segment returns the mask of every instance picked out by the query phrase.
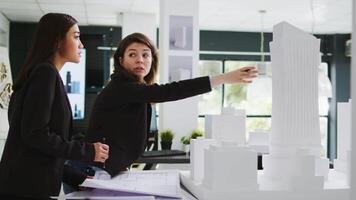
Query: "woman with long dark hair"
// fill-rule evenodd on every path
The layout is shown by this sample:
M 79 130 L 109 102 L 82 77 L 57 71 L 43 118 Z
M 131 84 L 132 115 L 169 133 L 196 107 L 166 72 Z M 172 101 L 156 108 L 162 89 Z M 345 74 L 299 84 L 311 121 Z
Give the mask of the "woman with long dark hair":
M 39 22 L 32 46 L 13 88 L 13 93 L 10 100 L 8 113 L 10 126 L 0 165 L 0 199 L 47 199 L 51 196 L 58 196 L 62 180 L 77 186 L 86 178 L 86 174 L 74 174 L 74 171 L 64 167 L 64 159 L 87 161 L 105 162 L 108 157 L 108 146 L 99 142 L 91 143 L 70 140 L 72 133 L 72 115 L 70 105 L 59 72 L 66 62 L 73 62 L 78 63 L 83 45 L 80 40 L 80 34 L 76 19 L 68 15 L 57 13 L 50 13 L 43 16 Z
M 156 48 L 149 38 L 140 33 L 134 33 L 124 38 L 120 43 L 114 55 L 115 72 L 111 75 L 111 80 L 105 88 L 100 93 L 96 99 L 91 115 L 86 140 L 90 142 L 99 141 L 104 137 L 110 146 L 109 158 L 105 163 L 105 169 L 113 176 L 130 166 L 141 155 L 145 149 L 147 130 L 149 130 L 151 113 L 151 103 L 172 101 L 194 96 L 211 91 L 211 88 L 226 83 L 250 83 L 252 78 L 256 77 L 257 72 L 255 67 L 245 67 L 237 70 L 211 77 L 202 77 L 159 85 L 154 82 L 158 71 L 158 53 Z

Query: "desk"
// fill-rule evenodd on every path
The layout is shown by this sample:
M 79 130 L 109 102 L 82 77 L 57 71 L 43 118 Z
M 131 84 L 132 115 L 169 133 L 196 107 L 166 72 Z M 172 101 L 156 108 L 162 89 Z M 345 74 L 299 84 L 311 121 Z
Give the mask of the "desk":
M 189 154 L 185 154 L 187 155 L 171 156 L 167 156 L 147 157 L 141 157 L 135 162 L 138 163 L 143 163 L 148 164 L 146 168 L 145 166 L 145 170 L 150 169 L 156 169 L 156 165 L 160 163 L 169 164 L 189 164 L 190 162 L 190 158 Z M 262 157 L 263 157 L 261 153 L 258 153 L 257 162 L 257 168 L 258 170 L 262 170 L 263 168 Z
M 224 194 L 223 198 L 212 198 L 207 195 L 207 199 L 211 199 L 215 200 L 220 199 L 232 199 L 234 200 L 239 199 L 243 200 L 245 199 L 254 200 L 265 199 L 282 200 L 289 199 L 298 200 L 303 199 L 308 200 L 323 199 L 327 200 L 344 199 L 350 199 L 350 189 L 348 183 L 348 179 L 347 175 L 343 173 L 336 170 L 330 170 L 328 180 L 325 180 L 324 189 L 318 190 L 292 190 L 278 189 L 279 185 L 272 186 L 276 183 L 275 180 L 269 180 L 264 176 L 262 170 L 258 172 L 257 178 L 259 185 L 259 189 L 257 190 L 234 191 L 225 193 Z M 55 198 L 57 199 L 95 199 L 90 194 L 84 194 L 87 192 L 75 192 L 65 196 L 61 196 Z M 182 200 L 197 200 L 196 198 L 187 192 L 181 184 L 179 191 L 182 196 Z M 194 184 L 184 183 L 189 176 L 189 172 L 181 172 L 180 176 L 181 182 L 188 188 Z M 106 196 L 99 199 L 122 199 L 122 197 L 112 197 Z M 128 198 L 127 198 L 124 200 L 137 200 Z M 155 198 L 155 200 L 162 200 L 162 198 Z M 200 188 L 200 193 L 204 192 Z M 167 200 L 173 200 L 171 199 L 164 199 Z
M 147 157 L 141 157 L 134 163 L 143 163 L 147 165 L 142 169 L 147 170 L 153 170 L 157 169 L 157 164 L 189 164 L 190 162 L 190 158 L 189 154 L 185 154 L 187 155 L 168 156 Z
M 179 163 L 183 163 L 187 164 L 190 163 L 190 157 L 187 153 L 186 155 L 169 156 L 165 156 L 149 157 L 141 157 L 135 162 L 138 163 L 154 164 L 159 163 L 171 163 L 175 164 Z

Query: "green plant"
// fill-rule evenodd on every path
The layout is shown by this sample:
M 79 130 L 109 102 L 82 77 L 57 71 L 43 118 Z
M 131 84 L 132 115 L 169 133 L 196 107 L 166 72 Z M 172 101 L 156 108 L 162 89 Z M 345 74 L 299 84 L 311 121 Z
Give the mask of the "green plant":
M 195 139 L 199 137 L 203 136 L 203 131 L 199 130 L 200 129 L 196 129 L 192 131 L 190 135 L 191 136 L 183 136 L 180 141 L 183 143 L 181 144 L 188 145 L 190 144 L 190 140 L 193 139 Z
M 188 145 L 190 144 L 190 137 L 186 136 L 183 136 L 180 141 L 183 143 L 181 144 Z
M 174 134 L 173 131 L 168 129 L 169 130 L 164 130 L 160 132 L 160 136 L 161 142 L 172 142 L 173 138 L 174 138 Z
M 191 139 L 197 139 L 195 138 L 199 137 L 203 136 L 203 131 L 199 130 L 200 129 L 196 129 L 192 131 L 191 135 Z

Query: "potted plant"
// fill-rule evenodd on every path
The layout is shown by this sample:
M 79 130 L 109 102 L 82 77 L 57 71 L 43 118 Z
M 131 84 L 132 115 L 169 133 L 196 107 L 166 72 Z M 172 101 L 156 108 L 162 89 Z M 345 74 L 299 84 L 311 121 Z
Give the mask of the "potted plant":
M 191 132 L 190 136 L 183 136 L 181 139 L 181 141 L 184 146 L 185 152 L 187 152 L 188 153 L 190 149 L 190 140 L 193 139 L 197 139 L 195 138 L 203 136 L 203 131 L 199 130 L 200 129 L 196 129 Z
M 191 134 L 191 139 L 195 139 L 199 137 L 202 137 L 203 135 L 203 131 L 199 130 L 200 129 L 196 129 L 192 131 Z
M 190 143 L 190 137 L 188 136 L 184 136 L 180 138 L 182 139 L 180 140 L 183 145 L 189 145 Z
M 183 136 L 180 141 L 181 141 L 184 146 L 184 151 L 187 153 L 189 153 L 190 149 L 190 136 Z
M 174 137 L 174 132 L 173 134 L 172 130 L 165 130 L 160 132 L 160 138 L 161 142 L 160 140 L 162 150 L 170 150 L 172 145 L 172 141 Z

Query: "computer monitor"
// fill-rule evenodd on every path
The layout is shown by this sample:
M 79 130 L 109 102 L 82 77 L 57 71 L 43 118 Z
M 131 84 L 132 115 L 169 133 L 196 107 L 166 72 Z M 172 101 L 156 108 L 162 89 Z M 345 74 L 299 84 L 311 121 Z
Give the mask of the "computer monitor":
M 152 105 L 151 119 L 150 126 L 150 132 L 153 132 L 158 131 L 157 123 L 156 110 L 155 105 Z
M 73 119 L 82 119 L 84 118 L 85 108 L 85 83 L 86 61 L 86 52 L 84 48 L 82 51 L 81 58 L 79 63 L 73 63 L 67 62 L 60 71 L 61 78 L 62 78 L 65 89 L 66 89 L 69 100 L 71 106 L 73 117 Z
M 149 150 L 157 150 L 158 148 L 158 130 L 157 123 L 156 110 L 155 105 L 152 105 L 152 109 L 150 125 L 150 129 L 148 130 L 147 137 L 147 146 Z

